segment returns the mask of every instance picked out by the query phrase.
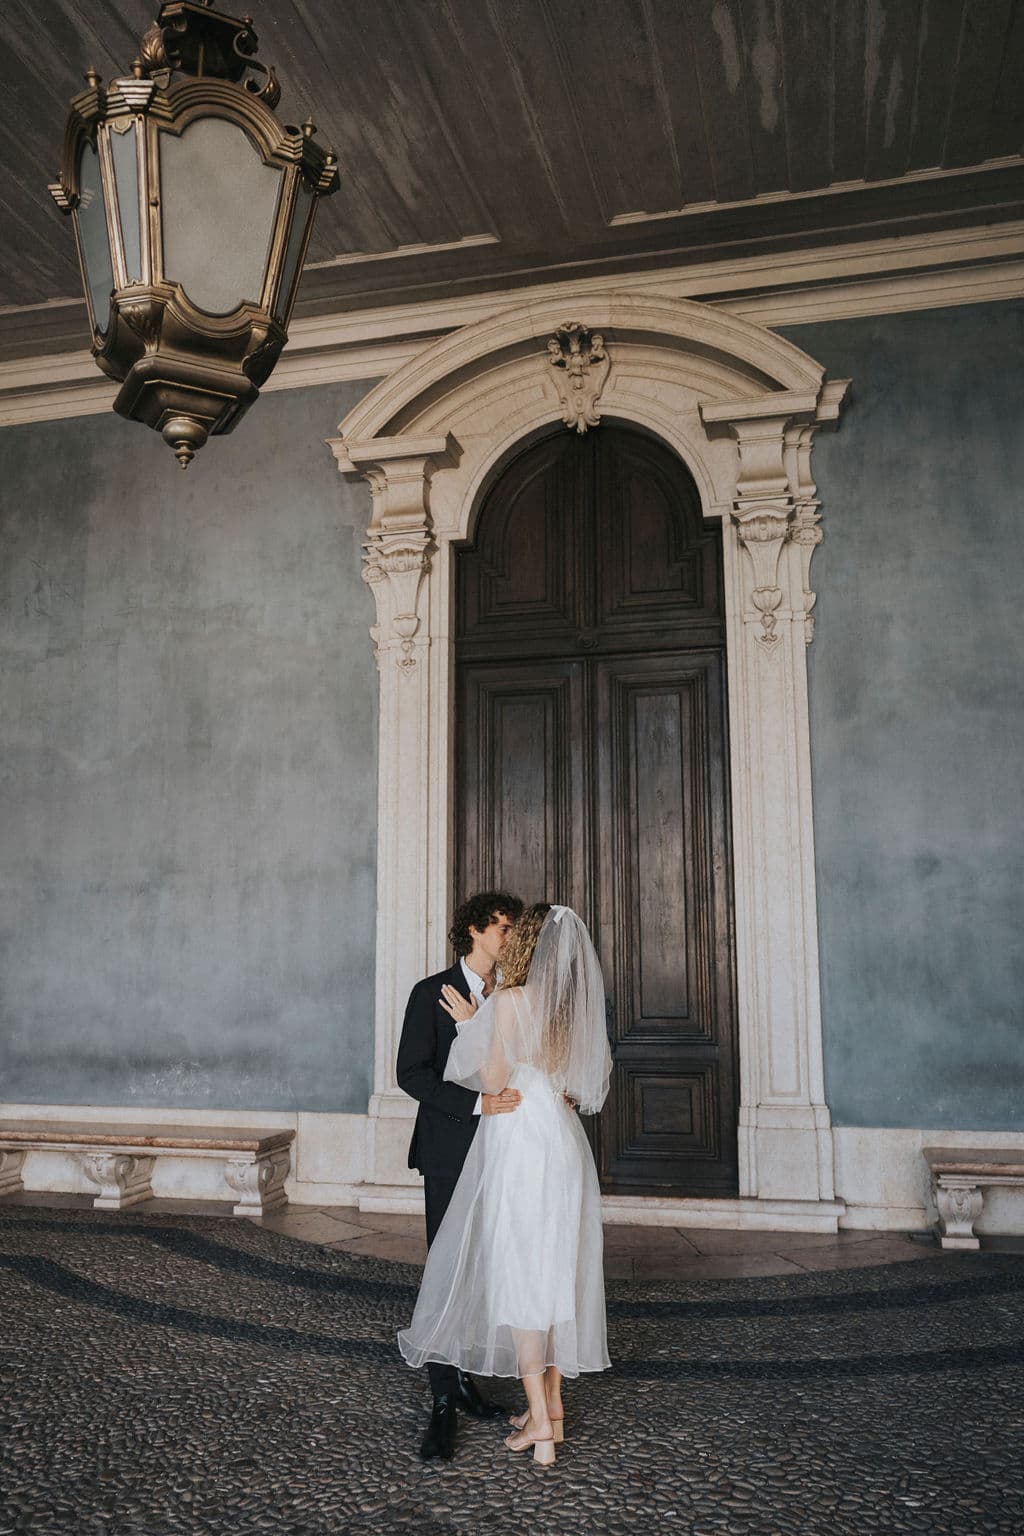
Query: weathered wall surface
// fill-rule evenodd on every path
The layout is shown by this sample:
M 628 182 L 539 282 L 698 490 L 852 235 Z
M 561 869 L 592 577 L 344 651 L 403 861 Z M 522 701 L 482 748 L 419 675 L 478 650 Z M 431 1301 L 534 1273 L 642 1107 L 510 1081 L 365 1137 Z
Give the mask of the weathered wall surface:
M 210 444 L 185 476 L 157 437 L 108 415 L 0 431 L 0 720 L 0 1099 L 31 1102 L 364 1111 L 372 1073 L 377 684 L 369 637 L 373 602 L 359 578 L 360 541 L 371 510 L 367 487 L 343 483 L 323 442 L 367 386 L 269 394 L 233 436 Z M 1019 489 L 1024 483 L 1024 305 L 999 305 L 790 328 L 786 334 L 855 388 L 838 434 L 819 434 L 814 455 L 827 535 L 811 575 L 820 597 L 817 635 L 809 653 L 827 1094 L 837 1125 L 1024 1129 L 1024 774 L 1019 595 L 1024 588 Z
M 370 640 L 372 601 L 360 577 L 360 541 L 371 511 L 368 488 L 343 482 L 323 441 L 368 386 L 358 384 L 266 395 L 231 437 L 213 440 L 184 475 L 157 435 L 107 415 L 0 431 L 0 718 L 3 722 L 0 830 L 0 1098 L 8 1101 L 365 1111 L 372 1071 L 377 684 Z
M 836 375 L 853 378 L 854 393 L 837 435 L 818 434 L 814 463 L 827 537 L 811 568 L 820 616 L 809 665 L 827 1097 L 839 1125 L 1024 1128 L 1024 691 L 1021 684 L 1024 547 L 1020 531 L 1024 459 L 1024 304 L 1001 304 L 791 328 L 785 333 Z

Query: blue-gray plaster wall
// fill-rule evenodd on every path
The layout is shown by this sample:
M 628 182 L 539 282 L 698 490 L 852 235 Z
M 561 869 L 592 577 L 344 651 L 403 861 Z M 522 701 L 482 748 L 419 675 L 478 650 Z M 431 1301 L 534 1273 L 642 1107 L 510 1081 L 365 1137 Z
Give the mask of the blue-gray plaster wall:
M 156 434 L 109 414 L 0 430 L 0 721 L 0 1101 L 365 1111 L 372 1073 L 377 683 L 369 635 L 373 603 L 360 576 L 360 543 L 371 511 L 368 488 L 343 481 L 323 440 L 368 387 L 356 384 L 267 394 L 231 436 L 213 440 L 184 474 Z
M 808 658 L 827 1100 L 837 1124 L 982 1129 L 1024 1128 L 1024 693 L 1021 686 L 1024 574 L 1021 488 L 1024 484 L 1024 304 L 1007 303 L 787 328 L 784 334 L 826 366 L 831 377 L 851 377 L 854 391 L 837 434 L 818 433 L 813 458 L 827 537 L 811 566 L 819 620 Z
M 370 513 L 367 487 L 343 482 L 322 442 L 367 385 L 267 394 L 232 436 L 212 442 L 184 475 L 158 437 L 109 414 L 0 431 L 0 1061 L 2 1101 L 365 1110 L 372 1067 L 377 685 L 368 634 L 373 604 L 359 576 L 360 541 Z M 827 1096 L 836 1124 L 985 1128 L 1024 1126 L 1024 889 L 1019 595 L 1024 585 L 1018 524 L 1024 471 L 1024 307 L 1011 303 L 788 328 L 785 334 L 855 387 L 838 434 L 819 433 L 814 457 L 827 537 L 811 568 L 820 612 L 809 664 Z

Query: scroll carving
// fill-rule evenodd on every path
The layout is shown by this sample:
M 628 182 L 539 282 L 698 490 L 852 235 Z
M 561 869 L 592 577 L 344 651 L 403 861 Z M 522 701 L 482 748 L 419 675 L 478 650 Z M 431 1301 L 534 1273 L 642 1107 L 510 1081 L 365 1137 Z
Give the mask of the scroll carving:
M 577 322 L 565 322 L 547 342 L 550 365 L 555 369 L 555 380 L 563 406 L 563 420 L 568 427 L 581 434 L 600 422 L 597 407 L 610 367 L 602 335 Z
M 814 424 L 805 424 L 786 430 L 785 451 L 790 481 L 794 488 L 794 508 L 789 537 L 800 553 L 805 635 L 805 642 L 810 645 L 814 634 L 816 593 L 809 587 L 809 570 L 814 551 L 824 541 L 815 483 L 809 473 Z
M 954 1179 L 933 1181 L 933 1190 L 939 1217 L 940 1229 L 944 1246 L 977 1247 L 978 1241 L 974 1232 L 974 1226 L 983 1209 L 983 1191 L 976 1185 L 958 1182 Z
M 378 666 L 382 665 L 389 650 L 388 641 L 397 641 L 397 665 L 402 672 L 411 672 L 417 665 L 415 639 L 420 626 L 418 607 L 422 580 L 429 572 L 434 545 L 428 527 L 393 534 L 373 532 L 365 547 L 363 578 L 373 591 L 377 606 L 378 622 L 373 631 Z
M 760 616 L 761 630 L 754 638 L 763 650 L 771 652 L 779 645 L 781 638 L 777 631 L 776 611 L 782 602 L 783 592 L 778 583 L 778 567 L 782 548 L 789 532 L 788 508 L 771 508 L 746 510 L 736 517 L 739 536 L 751 559 L 753 570 L 754 584 L 750 594 L 751 603 Z
M 87 1153 L 80 1156 L 81 1167 L 89 1181 L 99 1186 L 99 1193 L 94 1201 L 94 1208 L 118 1210 L 152 1197 L 151 1179 L 155 1158 L 151 1156 L 113 1153 Z
M 834 381 L 814 394 L 767 396 L 757 400 L 701 406 L 701 416 L 710 437 L 730 435 L 736 443 L 738 464 L 732 515 L 740 541 L 749 556 L 752 581 L 746 601 L 761 623 L 753 638 L 764 653 L 776 651 L 782 636 L 780 625 L 802 623 L 805 643 L 813 639 L 816 596 L 808 581 L 813 552 L 823 540 L 817 488 L 811 476 L 811 454 L 814 435 L 819 425 L 835 423 L 848 381 Z M 791 544 L 798 559 L 784 558 L 785 545 Z
M 374 594 L 377 622 L 370 630 L 381 674 L 393 657 L 400 676 L 414 675 L 430 641 L 421 626 L 435 544 L 429 502 L 429 484 L 435 469 L 456 466 L 462 450 L 451 433 L 430 436 L 374 440 L 364 443 L 333 439 L 329 442 L 343 473 L 359 475 L 370 484 L 375 510 L 367 533 L 362 576 Z
M 228 1186 L 239 1198 L 233 1209 L 233 1214 L 257 1216 L 286 1203 L 285 1183 L 290 1167 L 290 1152 L 285 1150 L 250 1159 L 229 1159 L 225 1169 L 225 1180 Z

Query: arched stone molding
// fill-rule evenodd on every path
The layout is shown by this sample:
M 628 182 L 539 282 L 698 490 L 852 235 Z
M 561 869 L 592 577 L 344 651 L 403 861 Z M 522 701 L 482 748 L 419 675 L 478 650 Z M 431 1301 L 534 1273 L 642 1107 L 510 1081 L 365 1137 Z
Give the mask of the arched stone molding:
M 689 465 L 708 516 L 723 520 L 740 1044 L 740 1202 L 748 1218 L 819 1230 L 834 1229 L 842 1208 L 834 1200 L 831 1128 L 823 1081 L 806 662 L 813 626 L 810 560 L 823 535 L 810 462 L 814 431 L 836 423 L 847 383 L 826 381 L 822 367 L 792 344 L 753 324 L 693 302 L 611 292 L 581 301 L 578 316 L 548 303 L 524 303 L 443 339 L 376 386 L 347 417 L 330 443 L 341 472 L 366 478 L 375 496 L 364 573 L 377 601 L 376 644 L 381 690 L 376 1051 L 368 1162 L 380 1191 L 412 1181 L 404 1165 L 412 1104 L 394 1083 L 394 1065 L 405 1000 L 416 979 L 444 965 L 451 859 L 452 545 L 470 536 L 482 490 L 516 447 L 530 437 L 608 418 L 630 422 L 661 437 Z M 573 359 L 583 403 L 567 398 L 565 334 L 579 323 L 596 346 Z

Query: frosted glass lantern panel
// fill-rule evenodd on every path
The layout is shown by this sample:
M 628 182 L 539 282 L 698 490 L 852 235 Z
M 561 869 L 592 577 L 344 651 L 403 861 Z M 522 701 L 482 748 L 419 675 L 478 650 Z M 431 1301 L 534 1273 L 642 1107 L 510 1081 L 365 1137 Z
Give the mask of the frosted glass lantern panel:
M 111 292 L 114 286 L 112 266 L 98 158 L 93 145 L 87 141 L 83 145 L 79 165 L 79 183 L 80 199 L 76 212 L 80 247 L 93 322 L 96 331 L 105 333 L 109 322 Z
M 282 170 L 264 164 L 243 130 L 221 118 L 198 118 L 178 137 L 166 132 L 160 134 L 160 158 L 164 279 L 181 284 L 193 305 L 210 314 L 227 314 L 247 300 L 259 304 L 274 225 Z
M 128 284 L 143 281 L 139 216 L 139 201 L 136 130 L 133 123 L 126 132 L 120 133 L 112 129 L 109 135 L 115 176 L 127 280 Z
M 310 220 L 312 215 L 314 198 L 312 193 L 300 180 L 292 226 L 286 251 L 281 284 L 276 309 L 277 318 L 284 321 L 288 313 L 292 292 L 298 277 L 298 269 Z

